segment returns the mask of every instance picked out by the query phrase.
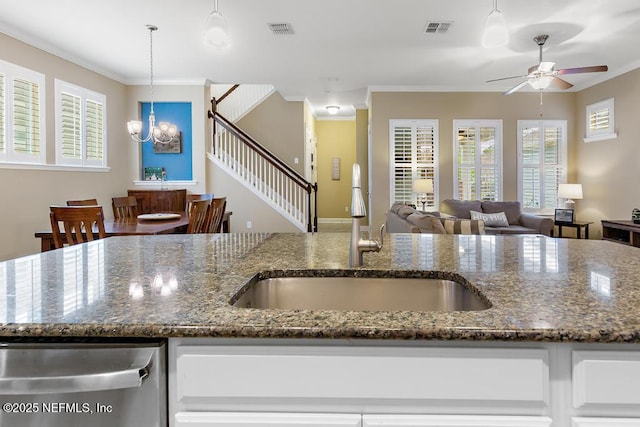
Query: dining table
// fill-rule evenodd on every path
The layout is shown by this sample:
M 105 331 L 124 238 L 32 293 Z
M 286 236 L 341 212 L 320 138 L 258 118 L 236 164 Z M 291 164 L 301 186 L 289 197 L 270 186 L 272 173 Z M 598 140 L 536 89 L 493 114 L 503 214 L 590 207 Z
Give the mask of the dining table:
M 184 234 L 188 228 L 189 218 L 187 212 L 174 212 L 176 213 L 153 214 L 139 215 L 138 218 L 127 218 L 108 220 L 104 221 L 105 231 L 106 237 L 115 236 L 147 235 L 168 234 Z M 55 249 L 52 230 L 35 232 L 35 237 L 41 239 L 41 252 L 44 252 Z

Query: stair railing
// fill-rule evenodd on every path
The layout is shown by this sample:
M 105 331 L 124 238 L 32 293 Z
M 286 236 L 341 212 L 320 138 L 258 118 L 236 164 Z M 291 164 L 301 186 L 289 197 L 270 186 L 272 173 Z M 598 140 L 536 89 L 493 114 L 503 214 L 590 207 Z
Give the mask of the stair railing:
M 265 147 L 233 123 L 217 112 L 217 99 L 211 98 L 211 109 L 208 113 L 208 117 L 213 120 L 213 138 L 212 155 L 232 171 L 255 191 L 259 193 L 300 224 L 306 225 L 307 232 L 317 231 L 317 195 L 318 185 L 310 183 L 300 174 L 272 153 Z M 223 128 L 226 132 L 217 132 L 217 126 Z

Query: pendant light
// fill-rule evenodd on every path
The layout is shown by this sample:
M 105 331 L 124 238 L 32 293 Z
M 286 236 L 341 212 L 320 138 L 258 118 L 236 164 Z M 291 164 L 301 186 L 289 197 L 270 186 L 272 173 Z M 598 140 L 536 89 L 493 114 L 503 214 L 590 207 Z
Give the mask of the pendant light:
M 230 44 L 230 38 L 226 19 L 222 16 L 218 10 L 218 0 L 214 0 L 214 10 L 209 15 L 205 23 L 202 36 L 205 43 L 217 49 L 226 49 Z
M 177 140 L 178 131 L 176 126 L 168 122 L 159 122 L 158 126 L 155 125 L 154 103 L 153 96 L 153 31 L 159 29 L 154 25 L 147 25 L 150 35 L 150 112 L 148 122 L 149 123 L 147 137 L 141 138 L 142 126 L 142 122 L 137 120 L 132 120 L 127 123 L 127 127 L 132 139 L 136 142 L 142 143 L 151 141 L 155 144 L 160 143 L 166 144 Z
M 504 16 L 497 6 L 497 0 L 494 0 L 493 4 L 493 8 L 486 20 L 482 40 L 482 46 L 487 48 L 505 46 L 509 41 L 509 34 Z

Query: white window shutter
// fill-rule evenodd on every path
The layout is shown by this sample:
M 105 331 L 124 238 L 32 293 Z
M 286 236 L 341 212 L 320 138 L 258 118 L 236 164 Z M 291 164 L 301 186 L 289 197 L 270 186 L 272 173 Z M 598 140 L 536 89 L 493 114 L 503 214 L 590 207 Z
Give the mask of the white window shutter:
M 6 138 L 5 134 L 6 124 L 5 98 L 5 78 L 4 74 L 0 73 L 0 153 L 4 153 L 6 150 Z
M 454 184 L 454 197 L 461 200 L 502 200 L 502 120 L 454 120 L 454 169 L 455 173 Z
M 13 82 L 13 143 L 15 152 L 24 155 L 32 155 L 39 156 L 40 152 L 40 92 L 38 84 L 21 78 L 16 78 Z
M 82 156 L 81 109 L 81 98 L 72 94 L 66 93 L 62 93 L 61 98 L 61 121 L 60 119 L 61 133 L 62 157 L 68 159 L 73 159 L 80 161 Z
M 413 180 L 421 178 L 429 178 L 434 180 L 434 194 L 427 194 L 425 207 L 434 207 L 437 199 L 435 192 L 437 188 L 437 176 L 436 172 L 437 158 L 437 120 L 390 120 L 390 180 L 391 184 L 390 193 L 391 202 L 397 202 L 420 205 L 424 195 L 417 195 L 413 190 Z
M 56 163 L 62 165 L 68 165 L 88 167 L 106 167 L 106 148 L 105 144 L 106 136 L 105 128 L 106 96 L 56 79 L 55 83 L 56 97 Z
M 558 205 L 557 189 L 560 183 L 566 182 L 566 166 L 567 146 L 566 121 L 548 120 L 534 121 L 518 120 L 518 164 L 519 176 L 518 189 L 519 199 L 524 209 L 531 212 L 544 213 L 551 213 Z
M 86 134 L 86 159 L 90 161 L 97 161 L 102 162 L 104 152 L 103 148 L 104 140 L 104 125 L 103 121 L 104 113 L 104 109 L 103 104 L 92 100 L 87 100 L 86 105 L 86 120 L 85 124 Z

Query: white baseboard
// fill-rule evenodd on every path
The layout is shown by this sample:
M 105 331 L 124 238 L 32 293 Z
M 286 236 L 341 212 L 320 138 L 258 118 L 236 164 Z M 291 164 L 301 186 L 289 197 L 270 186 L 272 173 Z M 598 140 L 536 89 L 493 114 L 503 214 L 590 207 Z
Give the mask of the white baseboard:
M 346 224 L 350 223 L 352 219 L 350 218 L 318 218 L 318 223 L 321 224 Z

